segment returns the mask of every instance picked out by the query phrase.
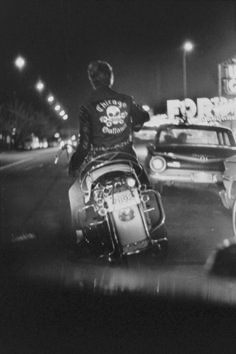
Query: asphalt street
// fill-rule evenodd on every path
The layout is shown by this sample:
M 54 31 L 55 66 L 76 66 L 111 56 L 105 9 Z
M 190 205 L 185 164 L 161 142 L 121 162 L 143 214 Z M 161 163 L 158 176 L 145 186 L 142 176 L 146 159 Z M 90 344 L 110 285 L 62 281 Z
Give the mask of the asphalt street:
M 235 334 L 230 322 L 233 317 L 230 310 L 218 308 L 219 304 L 235 305 L 236 281 L 209 276 L 206 266 L 206 261 L 217 245 L 225 239 L 233 237 L 230 212 L 223 208 L 215 188 L 203 187 L 174 187 L 164 188 L 162 199 L 165 212 L 169 243 L 169 256 L 163 264 L 150 259 L 143 259 L 143 263 L 133 267 L 110 267 L 102 261 L 90 257 L 80 258 L 67 247 L 66 240 L 71 231 L 68 197 L 68 189 L 73 181 L 67 174 L 68 161 L 66 156 L 62 157 L 57 165 L 53 164 L 57 149 L 48 149 L 36 151 L 11 153 L 0 153 L 0 218 L 1 222 L 0 285 L 0 351 L 5 354 L 34 353 L 96 353 L 125 352 L 146 353 L 148 348 L 154 352 L 160 347 L 163 352 L 172 352 L 174 343 L 182 338 L 184 345 L 177 344 L 180 352 L 191 352 L 192 340 L 186 350 L 186 337 L 194 338 L 194 345 L 200 348 L 202 343 L 206 343 L 208 351 L 225 348 L 223 343 L 221 347 L 213 338 L 219 338 L 227 327 L 228 337 L 234 342 Z M 198 299 L 208 301 L 210 305 L 200 304 Z M 212 303 L 218 306 L 212 308 Z
M 6 242 L 23 234 L 33 233 L 38 239 L 49 240 L 63 232 L 68 222 L 69 207 L 67 197 L 68 188 L 71 182 L 67 175 L 66 164 L 66 159 L 64 155 L 57 166 L 53 163 L 57 152 L 56 148 L 47 150 L 32 151 L 22 153 L 18 152 L 14 153 L 0 153 L 1 208 L 1 241 Z
M 10 152 L 0 154 L 0 174 L 1 196 L 0 200 L 1 220 L 1 243 L 7 243 L 31 235 L 43 244 L 64 241 L 71 232 L 68 193 L 69 186 L 73 183 L 73 179 L 67 173 L 68 161 L 66 154 L 62 155 L 57 166 L 54 161 L 58 149 L 51 149 L 26 152 Z M 183 267 L 190 265 L 202 268 L 211 252 L 226 238 L 233 238 L 233 233 L 230 211 L 224 209 L 215 187 L 203 186 L 187 186 L 183 187 L 166 187 L 162 195 L 162 199 L 166 217 L 166 225 L 168 230 L 169 246 L 169 255 L 166 265 Z

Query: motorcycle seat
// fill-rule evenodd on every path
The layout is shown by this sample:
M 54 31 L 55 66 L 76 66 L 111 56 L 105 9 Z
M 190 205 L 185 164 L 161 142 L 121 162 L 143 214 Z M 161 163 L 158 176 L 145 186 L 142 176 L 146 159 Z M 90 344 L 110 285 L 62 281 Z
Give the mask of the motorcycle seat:
M 111 165 L 111 164 L 97 168 L 89 172 L 85 179 L 84 183 L 83 183 L 82 187 L 85 193 L 90 191 L 91 189 L 92 184 L 100 177 L 108 173 L 115 172 L 120 172 L 129 173 L 133 171 L 133 167 L 128 164 L 122 163 L 118 163 Z

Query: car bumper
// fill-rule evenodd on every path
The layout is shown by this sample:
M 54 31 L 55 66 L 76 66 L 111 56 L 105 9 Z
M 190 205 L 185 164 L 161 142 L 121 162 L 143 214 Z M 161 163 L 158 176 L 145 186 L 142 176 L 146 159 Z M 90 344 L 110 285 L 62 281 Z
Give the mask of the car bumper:
M 185 182 L 192 183 L 200 183 L 215 184 L 221 182 L 222 182 L 222 173 L 214 171 L 205 171 L 183 170 L 166 170 L 161 173 L 151 174 L 150 173 L 150 177 L 151 181 L 156 182 L 160 181 L 164 183 L 171 183 L 178 182 L 187 183 Z

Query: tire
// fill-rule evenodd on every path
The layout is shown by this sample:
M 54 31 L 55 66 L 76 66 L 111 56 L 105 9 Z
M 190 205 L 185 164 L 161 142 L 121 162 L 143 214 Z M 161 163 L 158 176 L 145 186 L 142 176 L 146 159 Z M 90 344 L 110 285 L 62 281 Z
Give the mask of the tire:
M 137 269 L 141 268 L 143 263 L 142 262 L 142 255 L 140 254 L 133 254 L 135 255 L 126 256 L 123 260 L 123 266 L 132 269 Z
M 164 261 L 165 260 L 167 259 L 168 255 L 168 240 L 166 240 L 168 239 L 164 240 L 160 242 L 159 241 L 160 251 L 160 259 Z
M 165 225 L 163 225 L 159 230 L 158 228 L 158 233 L 157 237 L 154 236 L 153 238 L 157 240 L 159 240 L 158 243 L 154 249 L 153 254 L 153 256 L 163 261 L 166 260 L 166 259 L 168 255 L 168 250 L 169 246 L 168 245 L 167 230 Z

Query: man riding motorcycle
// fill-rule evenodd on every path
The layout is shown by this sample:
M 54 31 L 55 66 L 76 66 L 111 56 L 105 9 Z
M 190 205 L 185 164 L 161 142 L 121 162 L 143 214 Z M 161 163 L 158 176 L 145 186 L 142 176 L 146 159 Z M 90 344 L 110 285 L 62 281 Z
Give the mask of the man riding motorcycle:
M 149 114 L 134 102 L 133 98 L 127 95 L 119 93 L 111 89 L 114 82 L 114 74 L 111 65 L 104 61 L 94 61 L 89 64 L 88 69 L 88 77 L 93 89 L 93 91 L 88 101 L 85 105 L 81 106 L 79 120 L 80 118 L 80 141 L 75 153 L 72 156 L 69 166 L 69 174 L 73 176 L 85 159 L 92 159 L 97 156 L 112 151 L 129 153 L 136 157 L 132 141 L 132 132 L 140 129 L 145 122 L 149 120 Z M 76 180 L 69 190 L 69 196 L 72 218 L 72 223 L 76 231 L 76 242 L 82 245 L 83 237 L 82 226 L 85 221 L 85 215 L 82 209 L 84 205 L 83 193 L 79 182 L 76 178 Z

